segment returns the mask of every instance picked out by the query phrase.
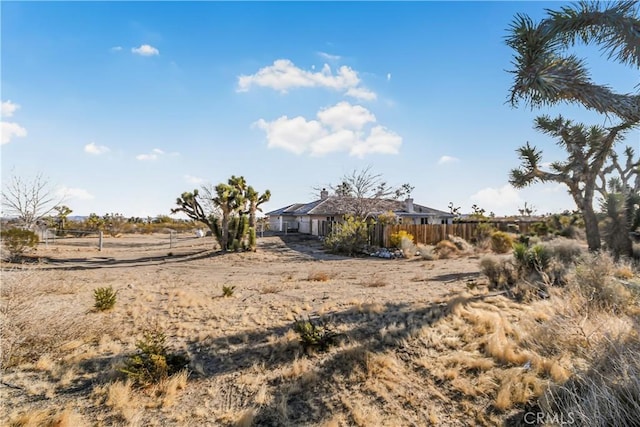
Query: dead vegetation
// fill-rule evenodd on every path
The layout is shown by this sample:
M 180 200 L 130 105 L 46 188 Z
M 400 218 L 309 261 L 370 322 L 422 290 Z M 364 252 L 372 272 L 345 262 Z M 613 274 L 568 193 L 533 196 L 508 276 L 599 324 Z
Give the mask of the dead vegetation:
M 521 420 L 530 409 L 547 417 L 574 416 L 581 420 L 602 420 L 601 425 L 622 425 L 637 408 L 638 374 L 637 302 L 625 283 L 639 282 L 632 264 L 617 264 L 607 257 L 584 258 L 567 278 L 565 286 L 548 286 L 548 297 L 520 303 L 503 292 L 509 284 L 489 288 L 490 280 L 478 277 L 479 261 L 468 257 L 456 247 L 455 258 L 431 261 L 360 259 L 314 259 L 269 241 L 273 250 L 214 258 L 130 267 L 124 265 L 102 269 L 57 270 L 54 265 L 3 272 L 2 301 L 2 425 L 308 425 L 345 426 L 428 425 L 494 425 Z M 188 369 L 169 373 L 141 388 L 121 373 L 147 324 L 162 329 L 167 347 L 189 358 Z M 92 311 L 94 286 L 113 286 L 119 301 L 109 312 Z M 220 283 L 235 286 L 234 298 L 220 298 Z

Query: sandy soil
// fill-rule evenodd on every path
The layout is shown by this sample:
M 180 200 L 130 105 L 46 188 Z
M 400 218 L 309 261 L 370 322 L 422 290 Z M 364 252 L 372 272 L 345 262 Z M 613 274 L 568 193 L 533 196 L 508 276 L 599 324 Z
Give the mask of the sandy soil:
M 168 235 L 132 236 L 105 239 L 103 251 L 96 250 L 97 238 L 67 239 L 40 245 L 37 254 L 41 261 L 18 268 L 4 263 L 2 277 L 5 340 L 13 342 L 14 362 L 3 368 L 1 392 L 2 410 L 0 425 L 15 419 L 41 419 L 61 413 L 73 424 L 100 425 L 469 425 L 469 408 L 455 407 L 455 395 L 444 398 L 435 379 L 417 366 L 393 365 L 412 350 L 405 345 L 417 331 L 433 323 L 447 302 L 481 282 L 477 255 L 435 261 L 340 257 L 323 252 L 320 241 L 307 235 L 261 237 L 257 253 L 219 253 L 211 250 L 215 242 L 210 238 L 178 237 L 170 248 Z M 191 362 L 188 382 L 154 392 L 116 389 L 120 377 L 117 368 L 127 354 L 134 352 L 143 330 L 155 324 L 166 332 L 169 348 L 188 353 Z M 294 318 L 325 318 L 343 338 L 339 346 L 321 354 L 305 355 L 292 328 Z M 94 288 L 111 285 L 119 294 L 115 309 L 103 313 L 92 310 Z M 365 387 L 372 370 L 396 385 Z M 222 298 L 222 286 L 235 286 L 233 297 Z M 420 355 L 413 354 L 406 362 L 413 365 Z M 384 358 L 391 352 L 395 353 L 388 367 Z

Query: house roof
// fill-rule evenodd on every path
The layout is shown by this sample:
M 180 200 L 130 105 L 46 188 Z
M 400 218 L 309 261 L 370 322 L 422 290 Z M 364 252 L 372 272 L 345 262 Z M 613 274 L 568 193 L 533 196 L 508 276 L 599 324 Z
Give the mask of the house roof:
M 349 213 L 351 211 L 341 198 L 333 196 L 318 200 L 304 204 L 294 204 L 266 213 L 267 216 L 292 216 L 315 215 L 340 215 Z M 449 217 L 454 217 L 449 213 L 414 203 L 412 212 L 407 211 L 405 201 L 384 199 L 376 200 L 372 214 L 379 214 L 390 211 L 399 216 L 426 217 L 430 216 Z

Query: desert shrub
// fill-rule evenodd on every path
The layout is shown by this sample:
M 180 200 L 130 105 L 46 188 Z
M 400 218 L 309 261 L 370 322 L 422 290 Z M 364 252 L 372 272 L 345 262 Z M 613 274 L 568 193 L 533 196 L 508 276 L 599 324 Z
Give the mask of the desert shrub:
M 518 270 L 510 260 L 501 260 L 495 257 L 485 257 L 480 260 L 480 267 L 481 271 L 489 280 L 489 289 L 504 288 L 510 288 L 516 284 L 518 280 Z
M 314 349 L 325 350 L 331 345 L 335 344 L 338 334 L 332 331 L 328 324 L 324 322 L 313 322 L 309 316 L 306 320 L 299 320 L 295 318 L 295 322 L 292 329 L 299 335 L 301 344 L 306 351 Z
M 109 287 L 99 287 L 94 290 L 94 298 L 95 302 L 94 304 L 94 308 L 99 311 L 105 311 L 110 309 L 114 307 L 116 302 L 117 295 L 117 291 L 114 291 L 110 285 Z
M 552 257 L 565 265 L 571 265 L 577 262 L 583 253 L 581 246 L 576 241 L 564 239 L 558 239 L 548 245 Z
M 325 247 L 332 252 L 344 254 L 351 256 L 363 252 L 368 243 L 367 223 L 363 220 L 350 216 L 345 216 L 344 221 L 340 223 L 335 224 L 330 234 L 324 241 Z
M 448 235 L 447 240 L 451 241 L 457 248 L 460 252 L 467 253 L 472 252 L 473 250 L 473 246 L 463 238 L 458 236 Z
M 632 266 L 628 263 L 619 262 L 616 268 L 615 267 L 614 275 L 616 278 L 621 279 L 628 280 L 634 277 L 634 271 Z
M 492 234 L 494 233 L 495 229 L 494 227 L 487 223 L 478 223 L 476 228 L 474 234 L 473 240 L 476 245 L 480 247 L 486 247 Z
M 412 240 L 407 237 L 403 237 L 400 242 L 400 246 L 399 246 L 403 253 L 404 258 L 411 258 L 415 256 L 418 250 L 416 245 Z
M 401 248 L 402 241 L 403 239 L 407 239 L 411 241 L 412 242 L 414 242 L 414 236 L 406 231 L 405 230 L 401 230 L 399 231 L 391 234 L 390 237 L 390 245 L 393 247 L 397 248 Z
M 545 222 L 536 222 L 531 225 L 531 230 L 536 236 L 541 237 L 547 236 L 550 232 L 551 231 L 549 225 Z
M 27 251 L 35 248 L 39 241 L 37 234 L 33 231 L 17 228 L 13 228 L 0 231 L 0 236 L 4 244 L 9 252 L 10 260 L 14 260 L 19 258 Z
M 233 296 L 234 292 L 236 286 L 232 286 L 224 285 L 222 287 L 222 296 L 225 297 L 229 297 Z
M 435 249 L 440 259 L 445 259 L 449 258 L 453 255 L 457 254 L 459 251 L 455 244 L 448 240 L 442 240 L 436 244 Z
M 146 387 L 160 382 L 183 369 L 188 365 L 188 359 L 185 355 L 176 353 L 169 353 L 166 344 L 166 335 L 160 328 L 157 327 L 144 331 L 143 338 L 136 343 L 138 351 L 127 359 L 125 365 L 121 370 L 131 380 L 134 385 L 141 387 Z
M 527 247 L 525 244 L 517 243 L 513 245 L 514 250 L 513 252 L 515 261 L 522 272 L 526 273 L 546 271 L 552 256 L 551 250 L 546 246 L 541 244 L 537 244 L 531 247 Z
M 398 216 L 392 211 L 387 211 L 387 212 L 379 214 L 377 218 L 377 223 L 381 225 L 389 225 L 398 224 L 399 220 Z
M 622 342 L 607 344 L 605 351 L 592 362 L 590 369 L 578 373 L 565 383 L 548 388 L 539 401 L 539 408 L 545 420 L 565 420 L 564 424 L 600 426 L 637 426 L 640 412 L 640 359 L 638 355 L 640 351 L 640 342 L 637 336 L 633 336 Z
M 513 246 L 513 240 L 511 236 L 507 233 L 500 231 L 495 231 L 491 236 L 491 248 L 493 252 L 501 254 L 509 252 Z
M 616 266 L 611 256 L 606 253 L 586 256 L 584 261 L 578 264 L 575 269 L 575 284 L 592 306 L 607 310 L 625 310 L 629 305 L 633 303 L 633 294 L 614 277 Z
M 417 244 L 417 249 L 420 257 L 424 260 L 433 260 L 437 258 L 437 256 L 435 252 L 434 251 L 434 247 L 421 244 Z

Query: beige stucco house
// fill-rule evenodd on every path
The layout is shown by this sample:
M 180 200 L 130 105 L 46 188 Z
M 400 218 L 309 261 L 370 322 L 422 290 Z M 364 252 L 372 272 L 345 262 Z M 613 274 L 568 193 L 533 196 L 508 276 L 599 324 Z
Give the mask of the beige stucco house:
M 271 231 L 288 231 L 295 230 L 301 233 L 320 235 L 324 234 L 322 231 L 323 223 L 340 221 L 345 214 L 349 214 L 349 204 L 342 198 L 334 196 L 329 196 L 328 191 L 322 190 L 319 199 L 308 203 L 295 203 L 266 213 Z M 413 203 L 413 199 L 409 198 L 403 201 L 383 199 L 372 201 L 372 211 L 368 214 L 374 217 L 390 211 L 394 213 L 402 224 L 437 224 L 452 223 L 453 214 Z

